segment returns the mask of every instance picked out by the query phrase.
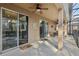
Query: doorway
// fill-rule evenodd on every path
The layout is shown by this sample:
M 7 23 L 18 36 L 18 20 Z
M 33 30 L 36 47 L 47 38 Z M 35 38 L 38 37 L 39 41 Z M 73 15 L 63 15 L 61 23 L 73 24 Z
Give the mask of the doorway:
M 47 37 L 48 33 L 48 22 L 44 21 L 46 20 L 41 20 L 40 23 L 40 37 L 41 39 Z

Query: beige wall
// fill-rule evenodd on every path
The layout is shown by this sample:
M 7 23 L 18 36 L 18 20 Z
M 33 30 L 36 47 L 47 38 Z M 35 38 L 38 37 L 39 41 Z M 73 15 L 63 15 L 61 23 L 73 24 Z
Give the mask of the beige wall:
M 37 16 L 37 15 L 32 13 L 28 11 L 15 6 L 10 4 L 5 4 L 7 5 L 0 5 L 2 7 L 8 8 L 9 9 L 14 10 L 29 16 L 28 25 L 29 23 L 28 28 L 28 39 L 29 43 L 32 43 L 38 41 L 40 39 L 39 34 L 39 16 Z
M 53 22 L 49 21 L 48 22 L 48 31 L 49 35 L 53 35 L 53 33 L 55 30 L 55 24 Z M 54 27 L 51 27 L 52 26 Z
M 30 18 L 29 21 L 29 32 L 28 30 L 29 34 L 29 43 L 32 43 L 37 41 L 40 40 L 39 28 L 40 24 L 39 25 L 39 20 L 37 19 Z
M 28 37 L 29 43 L 38 42 L 36 41 L 40 40 L 40 35 L 39 30 L 40 26 L 39 22 L 40 20 L 40 16 L 37 15 L 24 9 L 19 7 L 12 4 L 0 4 L 0 7 L 4 7 L 9 9 L 17 11 L 21 13 L 25 13 L 24 14 L 29 16 L 29 20 L 28 23 L 29 21 L 28 25 L 29 23 L 28 28 Z M 49 20 L 48 21 L 47 19 L 48 23 L 49 28 L 48 26 L 49 32 L 53 32 L 54 28 L 51 28 L 51 24 L 52 24 L 54 23 Z

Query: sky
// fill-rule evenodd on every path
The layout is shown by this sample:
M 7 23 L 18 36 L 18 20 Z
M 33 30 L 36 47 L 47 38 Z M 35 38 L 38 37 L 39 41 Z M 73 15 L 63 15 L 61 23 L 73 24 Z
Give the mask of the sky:
M 78 3 L 74 3 L 72 6 L 74 7 L 71 9 L 79 8 L 79 5 Z M 79 9 L 76 11 L 77 10 L 73 10 L 72 14 L 74 15 L 79 14 Z

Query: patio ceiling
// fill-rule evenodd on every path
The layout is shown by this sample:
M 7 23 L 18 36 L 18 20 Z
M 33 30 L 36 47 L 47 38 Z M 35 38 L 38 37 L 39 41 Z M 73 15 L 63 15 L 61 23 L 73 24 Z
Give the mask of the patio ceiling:
M 62 6 L 61 4 L 54 4 L 54 3 L 43 3 L 41 4 L 42 5 L 42 8 L 48 8 L 48 10 L 42 10 L 42 13 L 36 13 L 36 14 L 38 14 L 38 15 L 45 17 L 51 20 L 53 20 L 53 21 L 57 21 L 57 18 L 58 18 L 58 8 L 61 8 Z M 17 4 L 15 4 L 15 5 L 20 7 L 24 9 L 27 9 L 28 11 L 33 12 L 35 13 L 35 7 L 36 7 L 36 4 L 35 3 L 17 3 Z M 32 8 L 29 8 L 29 7 L 32 7 Z M 33 9 L 32 9 L 33 8 Z

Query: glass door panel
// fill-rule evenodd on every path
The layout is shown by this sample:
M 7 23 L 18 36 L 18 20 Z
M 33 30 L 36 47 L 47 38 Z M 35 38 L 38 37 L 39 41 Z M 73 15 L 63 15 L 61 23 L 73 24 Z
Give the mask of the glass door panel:
M 44 21 L 41 21 L 40 26 L 40 38 L 44 38 L 47 37 L 48 33 L 48 23 Z
M 14 12 L 4 9 L 2 9 L 2 50 L 4 50 L 17 46 L 17 25 L 18 17 L 17 19 L 18 15 L 18 14 Z
M 28 17 L 24 15 L 21 15 L 20 13 L 19 18 L 19 45 L 23 44 L 28 43 Z

